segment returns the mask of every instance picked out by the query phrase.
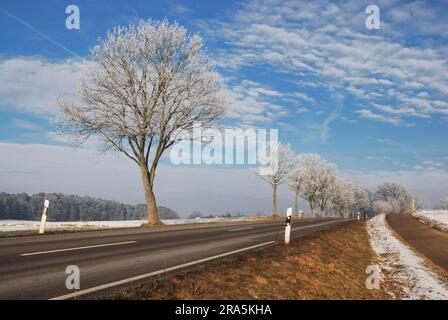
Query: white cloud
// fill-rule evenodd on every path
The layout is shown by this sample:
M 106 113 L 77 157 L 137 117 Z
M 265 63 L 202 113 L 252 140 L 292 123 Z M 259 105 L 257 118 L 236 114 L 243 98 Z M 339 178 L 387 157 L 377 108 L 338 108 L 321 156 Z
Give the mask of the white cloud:
M 302 100 L 309 103 L 314 104 L 316 103 L 314 99 L 306 94 L 307 93 L 299 92 L 294 92 L 288 95 L 288 96 Z
M 417 117 L 422 118 L 429 118 L 431 117 L 427 114 L 421 113 L 412 108 L 404 106 L 405 107 L 396 107 L 381 105 L 375 103 L 371 105 L 378 110 L 382 111 L 383 113 L 396 115 L 399 116 Z
M 180 15 L 185 15 L 193 12 L 194 11 L 190 9 L 185 6 L 178 4 L 171 9 L 171 13 L 173 14 Z
M 351 124 L 355 124 L 358 123 L 358 120 L 354 119 L 350 119 L 350 118 L 344 116 L 340 116 L 339 119 L 344 122 L 347 123 Z
M 34 57 L 32 58 L 17 58 L 0 60 L 0 109 L 13 110 L 43 116 L 54 115 L 57 111 L 57 99 L 60 95 L 67 94 L 72 94 L 78 91 L 80 80 L 86 71 L 89 63 L 84 60 L 75 60 L 71 59 L 59 61 L 50 61 Z
M 297 109 L 297 113 L 305 113 L 309 112 L 309 109 L 305 107 L 300 107 Z
M 338 4 L 323 0 L 310 2 L 302 1 L 254 0 L 244 4 L 238 12 L 228 22 L 215 24 L 220 28 L 215 30 L 214 36 L 225 40 L 230 48 L 222 51 L 218 60 L 221 66 L 234 69 L 253 66 L 268 68 L 270 72 L 289 75 L 297 85 L 313 86 L 317 83 L 328 88 L 337 88 L 362 100 L 367 109 L 375 108 L 374 103 L 396 109 L 390 118 L 391 109 L 375 110 L 381 114 L 361 112 L 362 117 L 395 125 L 410 125 L 400 118 L 410 116 L 424 118 L 448 114 L 448 106 L 440 105 L 439 101 L 446 101 L 448 93 L 448 62 L 446 55 L 448 48 L 445 41 L 438 39 L 446 34 L 435 30 L 447 30 L 448 25 L 442 14 L 436 10 L 428 3 L 423 4 L 418 1 L 409 6 L 393 1 L 379 3 L 380 7 L 390 12 L 409 11 L 399 19 L 405 21 L 409 29 L 403 27 L 399 30 L 414 30 L 414 32 L 394 31 L 395 25 L 393 19 L 386 19 L 381 32 L 371 32 L 364 27 L 365 7 L 362 3 L 355 1 L 342 2 Z M 415 41 L 415 33 L 419 33 L 419 27 L 425 27 L 425 41 L 411 45 L 406 45 L 408 39 Z M 433 23 L 433 28 L 428 27 L 429 22 Z
M 14 119 L 13 122 L 14 127 L 27 130 L 30 131 L 34 131 L 41 130 L 41 128 L 35 124 L 26 120 L 20 119 Z
M 366 159 L 378 161 L 388 161 L 393 159 L 390 157 L 384 156 L 378 157 L 380 156 L 374 156 L 368 155 L 370 156 L 366 156 Z
M 365 109 L 361 109 L 354 112 L 359 113 L 361 117 L 365 119 L 369 119 L 375 121 L 394 125 L 398 125 L 401 123 L 400 119 L 391 117 L 387 117 L 380 114 L 373 113 L 371 110 Z
M 384 139 L 377 139 L 377 142 L 390 146 L 396 147 L 401 145 L 401 143 L 397 141 L 390 139 L 385 138 L 387 139 L 382 138 Z
M 282 105 L 289 96 L 289 94 L 277 91 L 270 88 L 267 88 L 256 82 L 247 80 L 243 80 L 232 86 L 228 86 L 225 91 L 226 95 L 226 102 L 229 108 L 228 117 L 234 119 L 243 124 L 264 124 L 269 123 L 288 114 L 287 109 Z

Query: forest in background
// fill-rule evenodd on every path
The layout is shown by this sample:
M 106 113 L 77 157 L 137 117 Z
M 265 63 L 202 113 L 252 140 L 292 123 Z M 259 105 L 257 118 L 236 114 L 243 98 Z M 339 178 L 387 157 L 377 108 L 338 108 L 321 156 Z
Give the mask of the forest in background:
M 40 220 L 45 198 L 51 202 L 48 211 L 48 221 L 100 221 L 123 220 L 143 220 L 147 219 L 147 213 L 146 204 L 131 205 L 103 199 L 85 196 L 67 195 L 59 193 L 41 193 L 30 195 L 25 193 L 11 194 L 2 192 L 0 195 L 0 220 L 8 219 L 27 220 Z M 171 209 L 161 206 L 157 208 L 161 219 L 178 219 L 180 215 Z

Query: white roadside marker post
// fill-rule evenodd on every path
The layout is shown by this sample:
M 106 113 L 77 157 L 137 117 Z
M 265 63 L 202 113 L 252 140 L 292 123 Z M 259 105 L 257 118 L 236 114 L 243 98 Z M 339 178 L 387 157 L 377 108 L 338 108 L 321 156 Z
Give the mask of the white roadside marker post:
M 359 222 L 360 218 L 360 212 L 357 212 L 357 219 Z
M 285 235 L 285 245 L 289 244 L 290 240 L 291 224 L 292 208 L 288 208 L 287 211 L 286 218 Z
M 45 200 L 44 202 L 44 206 L 42 214 L 40 226 L 39 230 L 39 234 L 43 234 L 44 233 L 45 225 L 47 217 L 47 212 L 49 205 L 49 200 Z

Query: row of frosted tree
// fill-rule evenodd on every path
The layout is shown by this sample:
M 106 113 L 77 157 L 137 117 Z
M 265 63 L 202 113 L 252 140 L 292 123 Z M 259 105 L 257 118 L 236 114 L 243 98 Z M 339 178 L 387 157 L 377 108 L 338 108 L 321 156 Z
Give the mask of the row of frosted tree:
M 317 153 L 308 153 L 297 155 L 293 153 L 289 145 L 279 144 L 277 152 L 278 161 L 271 164 L 273 175 L 258 175 L 272 187 L 272 214 L 277 216 L 277 193 L 280 186 L 285 183 L 294 195 L 294 210 L 297 215 L 300 211 L 298 204 L 300 198 L 307 202 L 312 216 L 315 217 L 318 213 L 322 216 L 331 217 L 354 217 L 359 213 L 363 216 L 370 216 L 379 213 L 396 213 L 409 212 L 412 207 L 413 198 L 402 185 L 394 183 L 384 183 L 378 186 L 374 192 L 369 191 L 355 182 L 347 180 L 339 175 L 336 165 L 325 160 Z

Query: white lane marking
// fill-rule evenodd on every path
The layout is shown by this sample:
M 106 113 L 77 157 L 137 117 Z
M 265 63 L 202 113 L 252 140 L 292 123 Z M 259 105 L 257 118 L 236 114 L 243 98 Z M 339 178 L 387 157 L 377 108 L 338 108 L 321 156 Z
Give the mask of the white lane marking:
M 102 285 L 60 296 L 49 299 L 50 300 L 64 300 L 76 297 L 98 291 L 139 280 L 161 274 L 176 270 L 205 262 L 224 257 L 241 252 L 272 244 L 276 242 L 274 241 L 267 242 L 240 249 L 209 257 L 194 261 L 160 270 L 136 276 L 113 282 Z
M 238 231 L 253 229 L 253 227 L 246 227 L 244 228 L 230 229 L 228 230 L 229 232 Z
M 340 220 L 335 220 L 327 222 L 323 222 L 321 223 L 308 225 L 294 228 L 292 228 L 292 231 L 296 231 L 304 229 L 311 228 L 315 227 L 329 224 L 337 222 L 339 222 L 343 221 L 342 219 Z
M 135 243 L 138 241 L 126 241 L 128 242 L 123 242 L 104 244 L 87 246 L 71 248 L 60 249 L 45 251 L 28 253 L 20 254 L 20 256 L 27 256 L 45 254 L 58 252 L 71 251 L 101 247 L 114 246 Z

